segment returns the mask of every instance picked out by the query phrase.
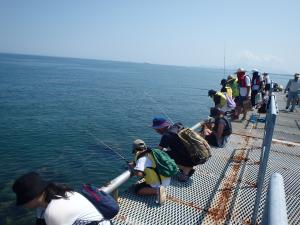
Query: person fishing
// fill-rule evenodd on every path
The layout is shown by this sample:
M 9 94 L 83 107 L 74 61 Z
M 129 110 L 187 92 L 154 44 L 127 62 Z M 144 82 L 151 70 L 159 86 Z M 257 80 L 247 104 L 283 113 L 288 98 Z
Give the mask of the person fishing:
M 192 176 L 194 172 L 193 165 L 191 158 L 186 149 L 183 143 L 179 138 L 178 133 L 183 127 L 181 123 L 176 123 L 173 125 L 167 120 L 163 117 L 154 117 L 152 123 L 152 127 L 156 132 L 162 136 L 159 144 L 158 148 L 166 152 L 171 158 L 175 160 L 176 163 L 180 170 L 179 177 L 178 175 L 178 180 L 182 182 L 186 182 Z
M 144 182 L 135 185 L 135 193 L 139 195 L 153 195 L 157 196 L 157 203 L 161 205 L 165 203 L 166 199 L 166 191 L 165 187 L 169 186 L 170 182 L 170 177 L 166 177 L 158 173 L 156 169 L 157 164 L 152 154 L 151 153 L 151 149 L 147 147 L 144 141 L 140 139 L 136 139 L 133 143 L 132 148 L 132 152 L 135 156 L 134 162 L 130 164 L 130 165 L 133 170 L 134 175 L 144 178 Z
M 225 94 L 222 92 L 218 92 L 214 90 L 212 90 L 212 89 L 208 91 L 208 96 L 211 97 L 214 103 L 214 106 L 219 108 L 223 110 L 222 111 L 226 112 L 228 111 L 232 111 L 230 110 L 232 109 L 228 108 L 227 103 L 227 98 L 226 94 Z
M 220 85 L 222 86 L 220 91 L 223 93 L 224 93 L 228 96 L 232 98 L 232 96 L 233 92 L 231 87 L 227 84 L 227 80 L 226 79 L 222 79 Z
M 12 187 L 13 192 L 16 194 L 16 206 L 22 206 L 29 209 L 36 209 L 38 214 L 36 224 L 41 225 L 94 225 L 107 225 L 111 224 L 109 220 L 104 219 L 104 217 L 91 202 L 79 193 L 74 191 L 73 189 L 65 185 L 47 181 L 42 178 L 37 172 L 29 172 L 16 179 Z
M 226 143 L 227 143 L 228 139 L 232 132 L 232 129 L 231 124 L 229 120 L 225 118 L 223 113 L 219 108 L 215 107 L 214 107 L 210 109 L 210 117 L 212 117 L 216 120 L 212 123 L 210 120 L 208 123 L 203 125 L 204 129 L 203 130 L 202 135 L 208 143 L 209 144 L 216 147 L 225 147 Z
M 238 80 L 238 79 L 231 75 L 230 74 L 227 78 L 227 86 L 231 88 L 232 90 L 232 98 L 234 99 L 239 96 Z

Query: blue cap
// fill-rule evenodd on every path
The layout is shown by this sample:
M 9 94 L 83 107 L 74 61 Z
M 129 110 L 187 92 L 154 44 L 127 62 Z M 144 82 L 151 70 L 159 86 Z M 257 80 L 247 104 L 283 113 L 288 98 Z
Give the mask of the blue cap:
M 153 121 L 152 128 L 154 129 L 158 129 L 170 126 L 171 125 L 170 122 L 165 119 L 166 118 L 160 117 L 154 117 L 152 123 Z

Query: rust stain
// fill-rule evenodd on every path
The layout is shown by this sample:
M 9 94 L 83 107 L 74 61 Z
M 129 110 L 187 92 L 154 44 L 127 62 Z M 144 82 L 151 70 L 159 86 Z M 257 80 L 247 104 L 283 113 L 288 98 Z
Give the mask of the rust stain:
M 127 221 L 127 216 L 123 215 L 117 215 L 116 218 L 116 220 Z
M 183 205 L 196 209 L 197 211 L 201 211 L 204 210 L 204 209 L 196 205 L 192 202 L 186 202 L 182 200 L 172 196 L 168 195 L 167 196 L 167 200 Z
M 245 141 L 244 146 L 238 154 L 231 158 L 232 162 L 234 163 L 229 173 L 229 176 L 225 177 L 225 181 L 220 190 L 220 194 L 217 200 L 216 201 L 216 206 L 212 209 L 208 210 L 211 215 L 215 221 L 219 221 L 226 218 L 228 215 L 227 207 L 230 202 L 234 187 L 238 180 L 238 175 L 241 166 L 244 161 L 248 160 L 245 156 L 246 152 L 246 148 L 249 142 L 249 136 L 248 138 L 247 136 L 242 138 L 246 140 Z

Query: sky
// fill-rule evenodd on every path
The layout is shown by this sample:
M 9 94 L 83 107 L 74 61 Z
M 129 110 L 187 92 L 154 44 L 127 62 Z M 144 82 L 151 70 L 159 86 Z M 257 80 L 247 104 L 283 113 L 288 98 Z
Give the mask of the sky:
M 249 69 L 255 68 L 270 72 L 284 72 L 289 73 L 300 72 L 300 0 L 294 0 L 200 0 L 150 0 L 118 0 L 51 0 L 47 1 L 33 0 L 20 1 L 14 0 L 0 0 L 0 52 L 98 59 L 186 66 L 215 67 L 224 68 L 224 55 L 226 68 L 245 67 Z

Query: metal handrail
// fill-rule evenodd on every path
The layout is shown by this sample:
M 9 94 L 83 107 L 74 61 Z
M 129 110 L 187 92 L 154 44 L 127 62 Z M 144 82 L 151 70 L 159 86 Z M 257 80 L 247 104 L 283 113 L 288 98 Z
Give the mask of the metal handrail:
M 275 97 L 273 94 L 270 97 L 270 99 L 269 106 L 266 118 L 265 130 L 264 135 L 262 146 L 262 150 L 260 160 L 259 170 L 257 180 L 257 192 L 254 207 L 251 223 L 253 225 L 257 224 L 256 223 L 259 207 L 262 193 L 266 170 L 269 157 L 270 149 L 271 147 L 273 134 L 276 120 L 276 117 L 278 112 Z
M 262 222 L 263 225 L 288 225 L 288 220 L 287 213 L 285 196 L 284 185 L 283 177 L 278 173 L 274 173 L 271 177 L 270 181 L 269 186 L 268 194 L 264 210 L 264 216 Z

